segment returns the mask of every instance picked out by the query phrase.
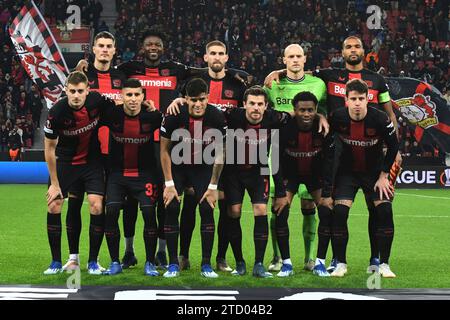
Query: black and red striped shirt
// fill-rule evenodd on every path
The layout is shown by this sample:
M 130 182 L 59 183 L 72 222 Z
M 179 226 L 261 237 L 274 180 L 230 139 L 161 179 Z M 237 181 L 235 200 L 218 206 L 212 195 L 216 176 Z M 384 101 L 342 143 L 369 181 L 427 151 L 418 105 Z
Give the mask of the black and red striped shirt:
M 93 64 L 89 64 L 87 74 L 89 86 L 91 91 L 95 91 L 113 100 L 118 101 L 122 101 L 122 86 L 126 79 L 127 79 L 125 74 L 119 70 L 115 68 L 111 68 L 106 71 L 101 71 L 95 68 Z
M 336 109 L 341 108 L 346 106 L 345 101 L 345 96 L 346 92 L 345 88 L 348 81 L 354 79 L 360 79 L 366 82 L 369 88 L 368 96 L 369 106 L 376 107 L 389 101 L 390 101 L 388 87 L 383 76 L 377 73 L 367 69 L 363 69 L 360 71 L 349 71 L 348 69 L 340 68 L 332 68 L 328 69 L 322 69 L 314 71 L 313 75 L 322 79 L 325 83 L 327 87 L 327 110 L 328 114 L 333 113 Z
M 49 111 L 47 121 L 44 130 L 46 138 L 51 139 L 55 139 L 59 138 L 56 150 L 56 155 L 58 162 L 69 163 L 73 165 L 85 164 L 89 161 L 94 160 L 98 160 L 100 156 L 100 150 L 98 138 L 98 129 L 100 117 L 103 112 L 108 109 L 115 106 L 114 102 L 102 96 L 96 92 L 90 92 L 87 97 L 84 106 L 77 110 L 74 109 L 69 106 L 67 97 L 61 98 Z
M 243 99 L 244 93 L 247 87 L 244 81 L 238 79 L 234 76 L 228 72 L 226 72 L 225 77 L 221 79 L 215 79 L 211 77 L 207 71 L 201 73 L 198 77 L 203 79 L 207 83 L 209 90 L 209 94 L 208 103 L 214 106 L 223 111 L 232 108 L 238 108 L 243 107 Z M 185 92 L 183 87 L 182 93 L 184 96 Z
M 278 129 L 287 123 L 290 118 L 289 113 L 276 111 L 272 109 L 266 109 L 261 120 L 258 124 L 252 124 L 247 120 L 246 113 L 246 109 L 241 108 L 227 110 L 225 114 L 230 134 L 233 133 L 233 136 L 229 135 L 226 142 L 233 137 L 234 159 L 227 159 L 226 162 L 231 165 L 230 169 L 248 170 L 263 167 L 267 167 L 269 163 L 264 163 L 264 160 L 268 159 L 269 152 L 271 144 L 271 135 L 273 129 Z M 227 148 L 231 147 L 227 142 Z
M 330 118 L 330 123 L 332 130 L 343 145 L 341 154 L 339 160 L 339 169 L 352 172 L 366 172 L 371 173 L 384 171 L 388 173 L 395 159 L 399 145 L 393 124 L 385 112 L 372 107 L 368 107 L 367 114 L 364 119 L 357 121 L 352 120 L 347 109 L 340 109 L 335 111 Z M 386 156 L 383 152 L 383 143 L 386 143 L 387 147 Z
M 122 105 L 119 105 L 106 112 L 102 119 L 101 123 L 109 128 L 110 139 L 108 165 L 110 172 L 119 172 L 127 177 L 138 177 L 144 174 L 152 173 L 156 168 L 153 138 L 154 131 L 160 127 L 162 118 L 161 112 L 157 111 L 149 112 L 143 108 L 139 114 L 135 116 L 130 116 L 125 113 Z
M 87 74 L 89 86 L 91 91 L 95 91 L 113 100 L 118 101 L 122 101 L 122 86 L 126 79 L 126 75 L 122 72 L 115 68 L 111 68 L 106 71 L 101 71 L 95 68 L 93 64 L 89 64 Z M 102 154 L 108 155 L 109 137 L 109 133 L 108 128 L 103 126 L 99 128 L 99 138 L 101 150 Z
M 182 151 L 180 155 L 183 159 L 181 164 L 190 165 L 202 165 L 206 164 L 203 157 L 203 152 L 207 146 L 215 142 L 216 137 L 211 130 L 208 134 L 204 134 L 210 129 L 216 129 L 216 133 L 220 134 L 220 139 L 226 138 L 226 131 L 227 127 L 225 118 L 223 113 L 215 107 L 208 104 L 203 117 L 194 118 L 189 115 L 188 107 L 186 104 L 180 107 L 180 113 L 177 115 L 166 115 L 161 126 L 161 136 L 172 141 L 172 148 L 181 144 Z M 190 155 L 185 155 L 184 150 L 190 150 Z M 178 136 L 175 141 L 174 131 Z

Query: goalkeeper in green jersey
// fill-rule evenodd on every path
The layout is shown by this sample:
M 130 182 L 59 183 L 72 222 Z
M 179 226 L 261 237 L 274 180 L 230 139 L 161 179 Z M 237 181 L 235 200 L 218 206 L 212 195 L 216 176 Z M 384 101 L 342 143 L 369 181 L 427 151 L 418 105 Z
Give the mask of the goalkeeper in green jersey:
M 292 112 L 293 108 L 292 104 L 292 100 L 296 94 L 302 91 L 308 91 L 314 94 L 319 102 L 318 111 L 321 115 L 326 115 L 326 84 L 319 78 L 304 73 L 304 65 L 306 61 L 306 57 L 301 46 L 297 44 L 291 44 L 284 49 L 283 63 L 286 65 L 287 72 L 287 76 L 281 79 L 279 83 L 273 82 L 271 88 L 264 87 L 269 97 L 269 103 L 275 110 L 280 111 Z M 301 209 L 303 216 L 303 235 L 305 251 L 304 270 L 312 270 L 314 266 L 313 253 L 313 246 L 317 229 L 316 228 L 315 205 L 312 197 L 306 190 L 305 184 L 300 186 L 298 194 L 301 199 Z M 275 228 L 275 215 L 272 211 L 270 226 L 274 256 L 272 261 L 268 268 L 269 271 L 280 271 L 282 263 L 277 244 Z M 273 188 L 274 184 L 271 182 L 271 192 L 273 195 Z

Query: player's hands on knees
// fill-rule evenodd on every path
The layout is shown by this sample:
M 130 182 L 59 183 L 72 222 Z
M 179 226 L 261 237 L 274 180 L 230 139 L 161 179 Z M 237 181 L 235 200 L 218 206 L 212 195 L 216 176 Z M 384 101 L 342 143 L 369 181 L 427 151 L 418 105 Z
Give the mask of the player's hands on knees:
M 174 198 L 179 202 L 180 202 L 180 200 L 176 188 L 173 186 L 170 187 L 165 187 L 164 190 L 163 194 L 164 206 L 167 207 Z
M 278 84 L 279 84 L 280 77 L 280 73 L 283 71 L 278 70 L 274 70 L 276 71 L 272 71 L 269 75 L 268 74 L 264 81 L 264 86 L 270 89 L 272 85 L 273 80 L 274 81 Z
M 76 71 L 78 71 L 86 73 L 88 70 L 88 61 L 84 59 L 81 59 L 77 64 L 75 68 Z
M 381 172 L 379 177 L 374 187 L 374 191 L 378 191 L 380 200 L 384 200 L 383 199 L 384 196 L 386 200 L 388 200 L 393 197 L 394 193 L 394 188 L 390 183 L 388 178 L 388 174 L 384 172 Z
M 47 201 L 47 205 L 50 205 L 54 200 L 59 199 L 63 199 L 62 191 L 61 190 L 59 186 L 51 185 L 50 186 L 47 192 L 46 197 Z
M 142 104 L 142 105 L 146 107 L 146 111 L 151 112 L 155 111 L 157 110 L 155 104 L 153 100 L 144 100 Z
M 177 98 L 174 100 L 172 102 L 168 107 L 166 111 L 168 115 L 178 115 L 180 112 L 180 106 L 181 106 L 186 103 L 186 102 L 185 98 L 180 98 L 182 97 L 178 98 Z
M 289 201 L 287 196 L 283 197 L 274 199 L 273 207 L 274 211 L 277 215 L 279 215 L 285 207 L 290 205 Z
M 333 209 L 333 199 L 330 197 L 325 197 L 327 198 L 322 197 L 319 202 L 319 206 L 322 206 L 327 207 L 331 209 Z
M 317 113 L 317 114 L 319 117 L 319 128 L 318 132 L 320 133 L 322 132 L 325 137 L 329 132 L 330 128 L 330 126 L 327 120 L 324 115 Z
M 204 194 L 199 203 L 202 203 L 205 199 L 212 209 L 216 208 L 215 207 L 215 205 L 218 199 L 218 192 L 217 190 L 207 189 L 207 190 Z

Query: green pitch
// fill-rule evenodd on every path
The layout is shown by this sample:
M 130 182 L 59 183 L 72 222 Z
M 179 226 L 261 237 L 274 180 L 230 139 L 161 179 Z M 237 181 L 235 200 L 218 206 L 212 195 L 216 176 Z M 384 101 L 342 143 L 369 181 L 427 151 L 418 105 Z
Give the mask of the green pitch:
M 135 247 L 139 265 L 116 276 L 91 276 L 86 273 L 86 268 L 88 249 L 88 231 L 89 221 L 87 205 L 83 205 L 83 229 L 80 244 L 80 256 L 82 264 L 81 277 L 81 285 L 135 285 L 191 287 L 285 287 L 308 288 L 365 288 L 368 277 L 366 271 L 370 251 L 367 230 L 367 213 L 362 195 L 359 193 L 349 218 L 348 273 L 344 278 L 319 278 L 308 272 L 302 270 L 304 251 L 301 236 L 301 215 L 299 211 L 299 203 L 296 197 L 290 216 L 291 252 L 295 275 L 289 278 L 255 279 L 251 274 L 254 256 L 253 237 L 253 218 L 249 201 L 245 201 L 242 223 L 243 233 L 243 250 L 247 265 L 248 274 L 243 277 L 234 277 L 229 274 L 219 272 L 219 279 L 205 279 L 200 276 L 200 235 L 198 224 L 200 219 L 197 214 L 197 224 L 191 246 L 191 270 L 181 272 L 180 278 L 172 279 L 147 277 L 142 274 L 145 257 L 142 235 L 142 218 L 139 217 L 136 233 Z M 397 275 L 397 279 L 382 279 L 381 288 L 450 288 L 450 252 L 449 248 L 450 228 L 450 195 L 448 190 L 398 190 L 394 206 L 395 234 L 390 264 L 392 269 Z M 46 212 L 45 199 L 46 185 L 0 185 L 0 284 L 16 284 L 65 285 L 68 275 L 45 276 L 41 273 L 46 269 L 51 260 L 46 233 Z M 63 211 L 63 230 L 62 249 L 63 259 L 68 258 L 68 249 L 64 226 L 66 205 Z M 107 268 L 109 262 L 109 254 L 104 240 L 100 255 L 100 263 Z M 269 240 L 265 261 L 267 267 L 272 257 L 272 248 Z M 230 247 L 226 258 L 233 267 L 234 258 Z M 216 238 L 212 259 L 215 263 L 217 239 Z M 123 253 L 123 239 L 120 246 Z M 327 264 L 332 257 L 328 256 Z

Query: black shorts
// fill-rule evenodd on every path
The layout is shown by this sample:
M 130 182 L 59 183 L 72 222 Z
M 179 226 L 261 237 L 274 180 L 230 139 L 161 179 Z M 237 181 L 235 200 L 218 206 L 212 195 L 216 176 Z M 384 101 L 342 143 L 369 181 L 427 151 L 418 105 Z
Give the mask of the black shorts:
M 379 173 L 372 173 L 342 172 L 338 172 L 335 179 L 334 194 L 333 198 L 336 200 L 354 200 L 359 188 L 362 188 L 363 192 L 373 201 L 381 200 L 380 199 L 378 190 L 375 193 L 374 188 L 375 184 L 379 177 Z
M 121 206 L 125 203 L 125 196 L 135 198 L 139 203 L 140 207 L 153 206 L 157 200 L 159 190 L 154 177 L 149 173 L 140 175 L 139 177 L 125 177 L 122 173 L 116 172 L 112 172 L 109 176 L 106 191 L 106 206 L 117 204 Z
M 223 174 L 223 182 L 225 195 L 228 205 L 242 204 L 244 199 L 245 190 L 247 190 L 251 199 L 252 204 L 267 204 L 269 196 L 269 190 L 270 181 L 269 176 L 261 175 L 259 167 L 250 170 L 228 169 L 226 168 Z
M 91 163 L 79 165 L 74 165 L 66 163 L 57 162 L 56 166 L 58 179 L 61 190 L 64 198 L 66 198 L 69 191 L 76 190 L 82 190 L 81 193 L 93 194 L 104 195 L 105 193 L 105 180 L 104 169 L 101 163 Z M 47 185 L 50 186 L 50 178 Z
M 292 192 L 290 193 L 296 194 L 298 191 L 300 184 L 305 184 L 305 185 L 307 189 L 308 193 L 311 193 L 322 188 L 322 180 L 320 177 L 316 177 L 311 175 L 307 176 L 298 176 L 298 175 L 287 179 L 286 183 L 286 187 L 287 191 Z
M 172 165 L 172 174 L 175 185 L 178 195 L 182 195 L 185 189 L 191 187 L 194 189 L 195 196 L 198 202 L 202 198 L 204 194 L 207 190 L 211 179 L 213 165 Z

